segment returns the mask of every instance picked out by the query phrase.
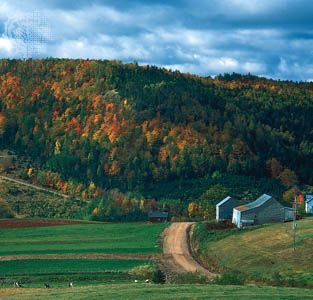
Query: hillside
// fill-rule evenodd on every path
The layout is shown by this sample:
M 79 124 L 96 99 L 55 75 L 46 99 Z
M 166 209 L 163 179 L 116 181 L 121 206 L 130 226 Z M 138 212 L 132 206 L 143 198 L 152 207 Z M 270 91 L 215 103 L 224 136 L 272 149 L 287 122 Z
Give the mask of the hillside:
M 34 217 L 47 218 L 82 218 L 83 214 L 82 211 L 87 206 L 86 201 L 75 199 L 69 199 L 59 196 L 58 194 L 48 193 L 43 190 L 38 190 L 31 186 L 22 185 L 17 182 L 14 182 L 6 180 L 0 175 L 0 197 L 5 200 L 10 206 L 12 210 L 17 217 L 36 218 Z
M 292 224 L 288 223 L 265 226 L 243 230 L 234 230 L 216 231 L 207 229 L 205 223 L 198 225 L 194 233 L 193 240 L 194 247 L 196 248 L 200 258 L 205 264 L 216 270 L 223 271 L 234 271 L 237 273 L 242 273 L 252 281 L 265 282 L 276 285 L 312 287 L 313 270 L 312 257 L 312 250 L 313 228 L 312 217 L 304 220 L 298 221 L 296 240 L 296 252 L 293 251 Z
M 312 182 L 310 160 L 303 162 L 303 158 L 310 158 L 312 145 L 312 114 L 313 110 L 312 91 L 313 85 L 288 82 L 277 82 L 251 76 L 231 76 L 219 77 L 215 80 L 195 77 L 152 67 L 139 67 L 133 64 L 125 65 L 112 61 L 45 60 L 37 61 L 14 61 L 2 60 L 0 66 L 1 132 L 3 144 L 10 144 L 34 157 L 38 157 L 53 169 L 60 171 L 65 175 L 109 183 L 115 180 L 126 180 L 130 188 L 150 180 L 159 181 L 177 177 L 201 177 L 215 170 L 239 173 L 265 175 L 266 171 L 265 164 L 268 159 L 275 158 L 283 165 L 296 171 L 303 182 Z
M 12 149 L 17 155 L 29 156 L 33 162 L 21 174 L 22 178 L 89 200 L 102 196 L 104 189 L 117 188 L 124 192 L 136 191 L 145 197 L 165 197 L 167 193 L 159 194 L 163 190 L 173 190 L 172 182 L 180 193 L 173 198 L 178 201 L 189 199 L 200 197 L 212 182 L 218 185 L 221 175 L 230 176 L 245 175 L 245 182 L 252 182 L 252 190 L 257 181 L 265 177 L 273 181 L 267 186 L 277 186 L 280 192 L 296 184 L 312 184 L 313 150 L 313 97 L 313 84 L 275 81 L 249 75 L 243 76 L 235 74 L 208 78 L 204 78 L 149 66 L 140 67 L 136 64 L 123 64 L 117 61 L 69 60 L 48 59 L 44 60 L 0 60 L 0 147 Z M 194 179 L 204 183 L 204 187 L 194 195 L 184 185 L 198 186 Z M 251 194 L 248 188 L 240 191 L 240 199 L 245 200 Z M 267 192 L 266 188 L 257 192 Z

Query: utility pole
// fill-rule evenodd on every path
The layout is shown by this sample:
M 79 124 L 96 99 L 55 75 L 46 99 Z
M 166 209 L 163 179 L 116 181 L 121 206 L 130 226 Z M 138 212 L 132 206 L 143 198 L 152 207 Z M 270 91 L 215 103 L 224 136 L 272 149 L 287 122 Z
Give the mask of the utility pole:
M 295 252 L 296 249 L 296 229 L 297 225 L 296 221 L 297 211 L 297 198 L 295 195 L 293 206 L 294 210 L 293 225 L 292 224 L 293 232 L 293 248 Z

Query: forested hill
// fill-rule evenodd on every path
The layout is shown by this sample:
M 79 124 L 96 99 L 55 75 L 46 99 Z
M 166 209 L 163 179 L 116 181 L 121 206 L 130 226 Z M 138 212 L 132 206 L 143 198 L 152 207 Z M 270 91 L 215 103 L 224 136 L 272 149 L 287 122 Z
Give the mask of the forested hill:
M 147 183 L 208 176 L 217 171 L 223 173 L 278 177 L 288 186 L 296 182 L 296 175 L 302 183 L 313 184 L 313 84 L 274 81 L 253 76 L 227 75 L 214 78 L 204 78 L 149 66 L 140 67 L 136 64 L 123 64 L 117 61 L 67 60 L 46 59 L 30 61 L 0 60 L 0 137 L 2 146 L 12 148 L 40 160 L 43 166 L 60 174 L 65 178 L 72 178 L 87 182 L 91 181 L 103 187 L 122 186 L 131 189 L 143 186 Z

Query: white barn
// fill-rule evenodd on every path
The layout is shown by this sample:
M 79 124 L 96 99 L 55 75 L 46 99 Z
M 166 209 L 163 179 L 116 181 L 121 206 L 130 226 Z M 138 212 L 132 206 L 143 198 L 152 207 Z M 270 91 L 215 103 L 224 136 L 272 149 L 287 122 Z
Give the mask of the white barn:
M 230 220 L 232 219 L 233 209 L 234 207 L 238 206 L 239 202 L 231 197 L 229 196 L 228 196 L 217 204 L 216 207 L 216 219 L 217 221 L 221 221 L 229 219 Z
M 276 200 L 272 196 L 264 194 L 256 200 L 250 203 L 244 205 L 238 206 L 233 209 L 233 215 L 232 222 L 239 228 L 249 225 L 256 225 L 268 223 L 281 222 L 285 221 L 285 208 Z
M 306 196 L 305 205 L 305 209 L 306 213 L 311 214 L 313 213 L 313 195 L 311 194 L 307 194 Z

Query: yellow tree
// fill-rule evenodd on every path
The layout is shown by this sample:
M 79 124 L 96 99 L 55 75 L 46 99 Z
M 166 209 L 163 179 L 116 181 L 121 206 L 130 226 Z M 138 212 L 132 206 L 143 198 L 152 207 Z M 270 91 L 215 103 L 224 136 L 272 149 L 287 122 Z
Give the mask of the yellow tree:
M 284 185 L 287 187 L 291 187 L 297 184 L 298 183 L 298 179 L 297 176 L 294 171 L 290 170 L 291 169 L 286 168 L 279 174 L 278 178 L 282 183 Z

